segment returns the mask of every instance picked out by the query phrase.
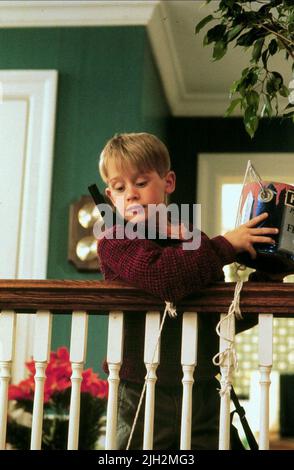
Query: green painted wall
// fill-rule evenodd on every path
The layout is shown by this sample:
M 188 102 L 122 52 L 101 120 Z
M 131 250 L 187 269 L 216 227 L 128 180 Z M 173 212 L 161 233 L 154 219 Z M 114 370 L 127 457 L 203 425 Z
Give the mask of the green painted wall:
M 166 125 L 169 112 L 159 77 L 152 55 L 145 27 L 87 27 L 83 28 L 60 28 L 4 29 L 0 30 L 0 69 L 58 69 L 58 95 L 51 214 L 48 272 L 48 279 L 101 279 L 101 275 L 93 273 L 89 274 L 79 273 L 67 260 L 68 226 L 69 205 L 83 194 L 87 194 L 87 186 L 96 181 L 102 190 L 103 186 L 97 172 L 97 157 L 107 139 L 117 132 L 128 132 L 146 131 L 154 133 L 166 141 Z M 91 317 L 89 327 L 88 359 L 87 365 L 101 371 L 101 363 L 106 350 L 107 317 Z M 70 328 L 70 316 L 54 317 L 52 349 L 64 344 L 69 346 Z

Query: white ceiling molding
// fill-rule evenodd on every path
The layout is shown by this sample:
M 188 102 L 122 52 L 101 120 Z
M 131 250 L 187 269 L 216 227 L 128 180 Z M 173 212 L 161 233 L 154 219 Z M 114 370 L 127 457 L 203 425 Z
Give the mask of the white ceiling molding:
M 182 73 L 179 64 L 178 59 L 176 55 L 171 32 L 165 20 L 166 14 L 164 5 L 161 2 L 155 9 L 152 17 L 147 26 L 149 37 L 162 80 L 166 95 L 172 114 L 176 116 L 178 106 L 182 99 L 184 93 L 183 88 L 183 84 Z
M 219 116 L 223 117 L 226 109 L 229 105 L 229 93 L 220 93 L 212 92 L 210 93 L 187 93 L 183 98 L 178 101 L 173 114 L 175 116 L 179 116 L 195 117 L 199 116 L 204 117 L 215 117 Z M 237 113 L 235 112 L 234 116 L 237 116 Z
M 170 26 L 173 19 L 171 12 L 166 6 L 166 0 L 128 1 L 130 0 L 112 1 L 106 1 L 0 1 L 0 28 L 25 27 L 100 26 L 141 25 L 146 26 L 167 99 L 172 115 L 177 116 L 222 116 L 228 105 L 227 93 L 221 93 L 208 87 L 205 92 L 201 92 L 201 86 L 196 86 L 196 90 L 189 90 L 185 81 L 186 74 L 180 59 L 178 50 L 176 46 L 179 39 L 174 33 Z M 189 2 L 183 1 L 181 7 L 189 12 Z M 197 83 L 197 75 L 194 82 Z
M 176 50 L 175 39 L 170 27 L 171 22 L 165 19 L 170 18 L 166 8 L 166 3 L 163 1 L 158 4 L 154 10 L 154 14 L 147 25 L 150 41 L 152 46 L 163 84 L 168 102 L 170 106 L 172 115 L 177 116 L 222 116 L 228 105 L 228 93 L 210 92 L 212 93 L 190 92 L 186 87 L 182 68 Z
M 150 19 L 158 0 L 140 1 L 131 1 L 127 0 L 121 1 L 70 1 L 50 1 L 0 1 L 0 27 L 4 28 L 19 27 L 41 27 L 64 26 L 108 26 L 131 25 L 146 25 Z

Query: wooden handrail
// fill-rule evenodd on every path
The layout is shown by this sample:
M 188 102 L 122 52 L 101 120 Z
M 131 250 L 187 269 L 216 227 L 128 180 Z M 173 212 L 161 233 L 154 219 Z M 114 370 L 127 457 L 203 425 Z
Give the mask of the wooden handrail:
M 0 280 L 0 310 L 10 309 L 23 313 L 30 313 L 39 310 L 48 310 L 58 313 L 70 313 L 74 310 L 80 310 L 87 311 L 91 314 L 106 314 L 111 310 L 134 311 L 160 310 L 164 309 L 164 302 L 150 294 L 122 282 L 61 280 Z M 244 284 L 241 294 L 240 306 L 243 313 L 272 313 L 277 316 L 286 317 L 294 315 L 294 283 L 257 283 L 249 282 Z M 233 298 L 235 283 L 226 283 L 220 282 L 203 289 L 198 293 L 177 302 L 177 311 L 218 312 L 226 312 Z

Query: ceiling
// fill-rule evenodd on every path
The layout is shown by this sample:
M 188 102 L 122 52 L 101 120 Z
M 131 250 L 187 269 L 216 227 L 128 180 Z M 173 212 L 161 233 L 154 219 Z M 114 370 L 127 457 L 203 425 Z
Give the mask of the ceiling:
M 1 0 L 0 5 L 0 28 L 10 27 L 89 26 L 113 26 L 144 25 L 147 29 L 167 98 L 173 115 L 178 116 L 222 116 L 229 103 L 229 92 L 230 84 L 240 76 L 241 71 L 248 63 L 248 53 L 240 48 L 231 48 L 222 60 L 213 62 L 211 58 L 211 47 L 202 45 L 203 37 L 209 25 L 199 34 L 195 36 L 195 26 L 199 21 L 217 8 L 218 1 L 213 1 L 208 5 L 202 0 L 104 0 L 75 0 L 57 1 L 53 0 L 17 1 L 12 0 L 6 1 Z M 291 78 L 291 67 L 282 57 L 278 58 L 274 57 L 273 63 L 278 71 L 284 73 L 287 85 Z

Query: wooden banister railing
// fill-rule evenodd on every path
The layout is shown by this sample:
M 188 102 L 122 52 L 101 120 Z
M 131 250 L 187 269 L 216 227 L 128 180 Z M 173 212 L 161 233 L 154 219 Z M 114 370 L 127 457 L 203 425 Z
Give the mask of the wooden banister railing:
M 116 432 L 117 397 L 123 346 L 123 322 L 124 312 L 146 312 L 145 350 L 144 359 L 146 370 L 152 371 L 147 380 L 147 396 L 145 408 L 144 448 L 152 450 L 156 371 L 160 358 L 152 353 L 157 337 L 161 312 L 165 308 L 165 303 L 152 295 L 123 283 L 100 281 L 38 280 L 0 280 L 0 385 L 0 448 L 5 448 L 5 434 L 7 414 L 7 393 L 11 372 L 15 331 L 15 313 L 34 313 L 36 329 L 39 335 L 34 341 L 34 359 L 36 364 L 34 409 L 32 426 L 31 449 L 40 449 L 43 413 L 43 394 L 45 379 L 45 371 L 49 356 L 51 336 L 52 314 L 72 314 L 70 358 L 72 365 L 72 391 L 70 407 L 68 449 L 76 449 L 78 444 L 80 393 L 83 367 L 85 362 L 87 341 L 88 315 L 109 315 L 109 329 L 107 359 L 110 373 L 109 378 L 109 395 L 107 415 L 106 448 L 110 449 L 115 448 Z M 260 382 L 262 398 L 260 406 L 260 449 L 268 449 L 268 429 L 270 373 L 272 365 L 272 316 L 287 317 L 294 315 L 294 285 L 290 283 L 245 283 L 241 292 L 240 303 L 242 315 L 259 315 L 259 360 Z M 183 313 L 182 344 L 181 362 L 183 373 L 183 398 L 181 440 L 181 449 L 189 449 L 191 434 L 191 419 L 193 373 L 197 360 L 197 313 L 226 313 L 234 297 L 235 283 L 217 283 L 194 295 L 177 302 L 177 313 Z M 219 449 L 229 449 L 229 418 L 230 386 L 233 375 L 232 364 L 226 355 L 221 365 L 222 379 L 222 388 Z M 225 352 L 234 339 L 235 331 L 234 318 L 221 323 L 224 335 L 220 343 L 220 352 Z M 150 363 L 151 356 L 155 358 L 154 363 Z
M 51 312 L 70 313 L 74 310 L 85 310 L 90 314 L 107 314 L 109 310 L 145 311 L 163 309 L 164 302 L 144 291 L 120 282 L 93 281 L 53 280 L 0 280 L 0 309 L 12 309 L 17 312 L 26 313 L 49 309 Z M 290 283 L 248 283 L 244 284 L 241 294 L 240 306 L 243 313 L 256 314 L 266 312 L 282 317 L 294 313 L 294 285 Z M 225 283 L 219 282 L 202 290 L 198 293 L 177 302 L 177 311 L 218 312 L 226 312 L 234 296 L 235 283 Z

